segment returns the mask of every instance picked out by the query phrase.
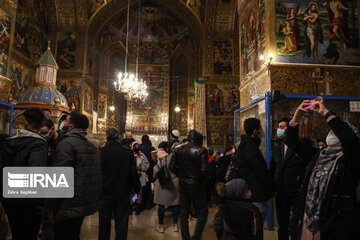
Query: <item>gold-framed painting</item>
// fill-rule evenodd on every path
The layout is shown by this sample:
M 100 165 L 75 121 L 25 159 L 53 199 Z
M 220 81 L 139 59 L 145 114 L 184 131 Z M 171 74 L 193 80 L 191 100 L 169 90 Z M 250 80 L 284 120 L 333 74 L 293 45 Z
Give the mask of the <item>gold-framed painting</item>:
M 84 81 L 82 84 L 82 111 L 85 115 L 90 116 L 92 116 L 93 110 L 93 104 L 94 96 L 93 89 L 88 83 Z
M 101 93 L 99 93 L 98 96 L 98 104 L 97 108 L 98 114 L 98 119 L 101 119 L 106 120 L 107 114 L 107 94 Z

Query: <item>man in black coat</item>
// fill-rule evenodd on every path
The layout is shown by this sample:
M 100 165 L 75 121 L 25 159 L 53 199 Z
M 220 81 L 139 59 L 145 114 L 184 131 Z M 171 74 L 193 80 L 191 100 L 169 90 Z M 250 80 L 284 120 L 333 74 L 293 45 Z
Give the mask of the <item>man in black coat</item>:
M 102 178 L 100 156 L 99 151 L 95 145 L 85 138 L 87 134 L 86 130 L 89 126 L 89 121 L 86 116 L 74 110 L 70 116 L 70 123 L 67 131 L 64 135 L 64 139 L 59 144 L 56 150 L 54 166 L 69 166 L 74 168 L 74 198 L 59 199 L 47 199 L 45 202 L 45 208 L 48 213 L 50 219 L 54 224 L 54 234 L 55 240 L 74 240 L 79 238 L 84 217 L 94 214 L 99 208 L 101 202 L 102 192 Z
M 353 126 L 343 121 L 333 113 L 326 108 L 321 97 L 318 97 L 318 101 L 304 100 L 299 106 L 290 122 L 286 134 L 286 144 L 297 153 L 309 161 L 305 174 L 300 196 L 292 220 L 292 231 L 291 235 L 293 239 L 347 240 L 360 239 L 360 210 L 357 200 L 356 191 L 360 178 L 359 174 L 360 170 L 359 151 L 360 147 L 359 130 Z M 299 124 L 305 113 L 309 111 L 307 107 L 323 116 L 326 122 L 331 129 L 326 138 L 327 147 L 321 150 L 315 151 L 307 145 L 299 144 Z
M 181 232 L 183 240 L 191 240 L 189 239 L 198 240 L 200 239 L 207 220 L 208 213 L 208 209 L 206 188 L 209 177 L 209 170 L 208 155 L 206 149 L 202 147 L 203 137 L 200 133 L 193 130 L 189 132 L 189 143 L 175 148 L 174 153 L 170 162 L 170 170 L 180 179 L 180 210 Z M 189 215 L 191 202 L 192 202 L 197 214 L 198 220 L 195 230 L 194 236 L 190 238 L 188 223 L 188 219 Z
M 272 194 L 275 190 L 275 184 L 267 168 L 266 162 L 259 148 L 263 134 L 263 131 L 259 119 L 255 118 L 249 118 L 244 121 L 244 128 L 246 135 L 241 135 L 241 141 L 238 149 L 237 156 L 239 164 L 239 177 L 245 179 L 251 192 L 251 201 L 255 202 L 258 206 L 264 220 L 266 213 L 267 200 L 271 198 Z
M 135 142 L 135 139 L 133 137 L 131 132 L 126 132 L 125 134 L 125 138 L 120 142 L 123 146 L 128 148 L 131 149 L 130 144 L 131 146 L 131 143 Z
M 140 183 L 133 152 L 129 149 L 121 145 L 119 141 L 119 131 L 114 128 L 109 128 L 106 134 L 107 138 L 107 142 L 104 148 L 101 149 L 101 161 L 103 176 L 103 198 L 102 205 L 99 212 L 99 240 L 109 240 L 110 238 L 112 213 L 115 213 L 115 229 L 116 239 L 127 239 L 129 213 L 130 207 L 130 195 L 134 189 L 135 193 L 139 194 L 140 188 Z
M 297 198 L 299 197 L 300 188 L 302 183 L 307 163 L 305 159 L 301 157 L 285 144 L 284 139 L 286 130 L 288 127 L 290 119 L 285 118 L 278 121 L 277 135 L 278 139 L 272 152 L 272 158 L 270 164 L 270 171 L 275 180 L 277 187 L 276 192 L 276 205 L 277 217 L 279 226 L 278 231 L 278 240 L 289 240 L 290 211 L 295 208 Z M 301 142 L 305 145 L 305 139 Z M 312 143 L 310 140 L 309 143 L 310 147 Z
M 46 140 L 39 135 L 40 129 L 42 122 L 45 117 L 42 111 L 38 108 L 32 108 L 25 111 L 23 114 L 25 118 L 26 122 L 25 130 L 21 130 L 17 135 L 6 139 L 3 152 L 1 158 L 1 163 L 2 167 L 44 167 L 47 165 L 47 161 L 49 149 Z M 20 239 L 37 240 L 41 219 L 40 208 L 42 204 L 42 201 L 38 199 L 8 199 L 2 199 L 3 205 L 7 214 L 12 234 L 13 240 Z M 2 168 L 1 170 L 1 180 L 2 178 Z

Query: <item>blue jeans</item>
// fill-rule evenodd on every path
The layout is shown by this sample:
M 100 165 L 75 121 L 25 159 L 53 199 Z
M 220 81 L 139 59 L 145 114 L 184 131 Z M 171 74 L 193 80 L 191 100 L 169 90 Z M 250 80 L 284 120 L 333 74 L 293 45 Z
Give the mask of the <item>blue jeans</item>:
M 165 207 L 164 205 L 159 205 L 158 208 L 158 215 L 159 225 L 163 225 L 164 223 Z M 173 214 L 173 224 L 177 224 L 178 220 L 179 210 L 179 206 L 177 205 L 173 206 L 171 206 Z

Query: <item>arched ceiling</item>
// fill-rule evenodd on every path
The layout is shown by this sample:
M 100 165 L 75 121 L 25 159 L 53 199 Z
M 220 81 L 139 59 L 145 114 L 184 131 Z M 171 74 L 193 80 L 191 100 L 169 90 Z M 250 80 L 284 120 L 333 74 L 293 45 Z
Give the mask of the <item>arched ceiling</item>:
M 147 39 L 166 41 L 179 36 L 179 32 L 193 34 L 196 39 L 200 41 L 202 37 L 202 24 L 197 16 L 185 5 L 183 1 L 167 0 L 143 0 L 141 3 L 142 6 L 141 11 L 142 15 L 141 20 L 148 24 L 147 30 L 143 28 L 143 40 Z M 116 0 L 106 1 L 107 1 L 98 8 L 90 17 L 88 27 L 88 36 L 90 37 L 95 36 L 95 41 L 99 43 L 103 33 L 110 29 L 114 30 L 120 36 L 127 33 L 123 29 L 126 18 L 127 1 L 121 0 Z M 131 4 L 133 10 L 129 13 L 133 16 L 130 21 L 130 32 L 133 30 L 137 32 L 134 22 L 137 22 L 137 7 L 139 3 L 138 1 L 132 1 Z M 155 26 L 157 21 L 161 23 L 161 26 Z M 146 34 L 145 30 L 151 34 Z

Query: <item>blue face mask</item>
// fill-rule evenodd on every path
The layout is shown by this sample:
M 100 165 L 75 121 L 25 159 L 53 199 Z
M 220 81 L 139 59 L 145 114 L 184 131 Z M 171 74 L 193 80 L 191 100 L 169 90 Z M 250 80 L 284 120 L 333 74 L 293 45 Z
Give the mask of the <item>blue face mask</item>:
M 278 128 L 277 131 L 277 135 L 280 139 L 285 137 L 285 129 L 282 129 Z
M 257 137 L 261 139 L 264 135 L 263 129 L 262 131 L 261 129 Z
M 64 126 L 64 122 L 61 122 L 60 126 L 59 127 L 60 132 L 62 130 Z

